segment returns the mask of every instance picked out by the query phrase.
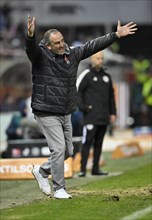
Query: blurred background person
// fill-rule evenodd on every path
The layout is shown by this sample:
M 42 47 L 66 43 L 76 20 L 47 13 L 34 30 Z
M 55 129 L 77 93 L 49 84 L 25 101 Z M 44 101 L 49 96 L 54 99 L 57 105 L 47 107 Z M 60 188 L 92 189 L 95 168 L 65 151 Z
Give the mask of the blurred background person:
M 1 152 L 1 157 L 3 158 L 7 158 L 11 157 L 11 155 L 10 150 L 8 146 L 8 142 L 9 140 L 13 140 L 24 139 L 24 127 L 22 125 L 22 119 L 26 118 L 27 112 L 27 107 L 26 102 L 27 101 L 23 100 L 19 103 L 19 106 L 18 111 L 13 114 L 9 124 L 8 125 L 7 130 L 6 128 L 7 145 L 6 149 Z
M 147 74 L 147 78 L 145 82 L 143 84 L 142 91 L 143 101 L 147 111 L 147 119 L 148 117 L 147 125 L 152 126 L 152 66 Z
M 91 56 L 91 66 L 80 74 L 77 80 L 78 94 L 78 105 L 79 109 L 83 112 L 84 116 L 83 140 L 82 141 L 83 143 L 81 155 L 81 172 L 79 173 L 79 177 L 84 177 L 86 174 L 86 167 L 90 149 L 93 144 L 94 149 L 93 164 L 92 171 L 92 175 L 107 175 L 107 172 L 100 171 L 99 164 L 100 157 L 102 152 L 102 147 L 103 139 L 109 124 L 114 122 L 116 118 L 116 107 L 113 87 L 112 80 L 109 74 L 104 71 L 103 66 L 103 52 L 101 51 Z
M 131 99 L 132 103 L 131 108 L 135 122 L 135 126 L 142 126 L 149 125 L 147 124 L 149 120 L 147 116 L 147 108 L 145 102 L 144 103 L 145 98 L 143 98 L 143 87 L 147 82 L 149 79 L 149 75 L 151 63 L 150 60 L 145 57 L 141 55 L 139 55 L 135 60 L 134 58 L 132 65 L 133 65 L 133 69 L 134 79 L 131 83 L 132 83 L 131 92 L 132 94 Z
M 6 131 L 7 137 L 8 140 L 19 139 L 23 139 L 24 135 L 22 125 L 21 127 L 21 122 L 24 117 L 26 117 L 27 111 L 26 101 L 24 100 L 22 100 L 19 105 L 19 111 L 15 113 L 14 114 L 12 117 L 11 121 Z

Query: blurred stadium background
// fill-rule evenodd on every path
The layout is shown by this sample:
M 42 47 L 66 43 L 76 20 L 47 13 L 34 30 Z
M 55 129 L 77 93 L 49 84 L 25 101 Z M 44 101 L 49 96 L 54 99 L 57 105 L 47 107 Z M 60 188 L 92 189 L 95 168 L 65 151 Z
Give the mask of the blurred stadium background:
M 68 1 L 61 0 L 54 1 L 50 0 L 40 1 L 35 0 L 31 1 L 7 0 L 0 0 L 0 53 L 1 57 L 0 64 L 0 76 L 1 90 L 0 94 L 1 122 L 1 152 L 6 149 L 8 145 L 6 133 L 6 130 L 14 113 L 18 112 L 20 102 L 24 99 L 30 104 L 31 86 L 30 64 L 24 50 L 24 36 L 26 32 L 27 13 L 36 17 L 37 33 L 38 41 L 41 39 L 45 31 L 51 28 L 56 28 L 60 30 L 65 37 L 66 42 L 70 45 L 76 45 L 81 44 L 93 38 L 116 30 L 117 21 L 118 19 L 124 24 L 128 22 L 133 21 L 138 24 L 138 30 L 136 35 L 121 39 L 105 50 L 105 65 L 108 71 L 111 75 L 114 82 L 116 99 L 117 103 L 118 117 L 116 122 L 113 128 L 113 132 L 109 131 L 107 134 L 104 145 L 104 150 L 108 149 L 113 150 L 113 140 L 118 140 L 118 138 L 133 138 L 139 135 L 148 135 L 152 133 L 151 116 L 152 103 L 150 98 L 152 91 L 152 86 L 149 93 L 145 95 L 143 89 L 147 82 L 152 79 L 152 69 L 151 65 L 152 57 L 152 1 L 148 0 L 142 0 L 122 1 L 118 0 L 78 1 L 74 0 Z M 23 139 L 36 139 L 40 137 L 34 134 L 30 135 L 36 126 L 31 114 L 30 107 L 29 110 L 27 120 L 22 122 L 24 130 Z M 78 133 L 74 132 L 74 137 L 81 136 L 81 116 L 73 113 L 73 127 L 80 124 L 80 129 Z M 89 64 L 89 58 L 80 64 L 78 75 Z M 33 128 L 27 134 L 27 127 Z M 151 146 L 150 141 L 147 145 Z

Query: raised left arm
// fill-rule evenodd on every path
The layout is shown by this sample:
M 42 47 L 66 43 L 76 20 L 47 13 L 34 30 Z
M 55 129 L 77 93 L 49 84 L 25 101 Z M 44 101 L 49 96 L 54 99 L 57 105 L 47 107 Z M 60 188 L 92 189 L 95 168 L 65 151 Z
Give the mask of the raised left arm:
M 121 26 L 121 23 L 118 19 L 117 32 L 116 33 L 118 37 L 119 38 L 134 34 L 135 34 L 135 33 L 137 29 L 137 24 L 133 23 L 135 22 L 130 22 L 123 26 Z

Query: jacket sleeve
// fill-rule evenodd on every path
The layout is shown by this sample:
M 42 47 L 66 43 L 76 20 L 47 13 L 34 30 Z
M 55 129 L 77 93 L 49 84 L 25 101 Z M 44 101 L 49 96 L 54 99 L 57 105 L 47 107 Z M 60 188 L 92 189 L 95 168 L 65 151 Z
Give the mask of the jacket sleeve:
M 78 88 L 78 106 L 79 110 L 83 111 L 81 112 L 86 112 L 88 107 L 85 102 L 84 99 L 84 93 L 87 88 L 87 77 L 85 76 L 82 80 Z
M 109 105 L 110 115 L 116 115 L 116 107 L 115 98 L 113 84 L 111 78 L 110 79 L 110 86 L 109 90 L 110 88 L 109 94 L 110 98 L 109 96 Z
M 115 32 L 109 34 L 107 34 L 103 36 L 99 37 L 88 42 L 83 45 L 79 46 L 75 48 L 76 59 L 80 62 L 81 60 L 85 59 L 94 54 L 106 48 L 112 44 L 117 38 L 117 36 Z
M 31 62 L 34 63 L 41 57 L 41 51 L 40 47 L 36 44 L 35 34 L 33 37 L 28 37 L 26 34 L 25 41 L 25 49 L 28 57 Z

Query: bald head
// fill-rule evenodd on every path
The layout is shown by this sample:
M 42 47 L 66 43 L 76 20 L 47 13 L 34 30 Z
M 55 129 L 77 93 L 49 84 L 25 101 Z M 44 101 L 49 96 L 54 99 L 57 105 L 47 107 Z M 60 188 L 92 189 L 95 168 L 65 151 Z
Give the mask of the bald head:
M 103 64 L 103 52 L 101 51 L 91 56 L 91 63 L 92 67 L 96 69 L 96 70 L 100 70 L 102 68 Z

